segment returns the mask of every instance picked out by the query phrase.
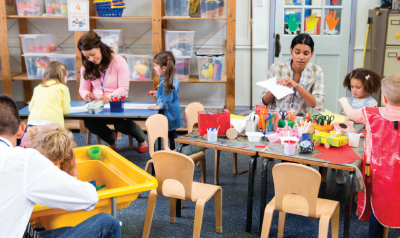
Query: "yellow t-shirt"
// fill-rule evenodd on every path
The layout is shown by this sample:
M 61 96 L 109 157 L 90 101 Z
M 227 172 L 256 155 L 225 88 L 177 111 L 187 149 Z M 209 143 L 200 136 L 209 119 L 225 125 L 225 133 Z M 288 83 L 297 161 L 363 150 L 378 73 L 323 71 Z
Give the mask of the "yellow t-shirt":
M 70 113 L 70 95 L 68 87 L 66 85 L 59 83 L 55 80 L 50 80 L 46 82 L 46 87 L 42 86 L 41 84 L 35 87 L 33 95 L 29 105 L 30 114 L 28 118 L 28 122 L 35 119 L 44 119 L 52 121 L 58 123 L 64 127 L 64 115 Z

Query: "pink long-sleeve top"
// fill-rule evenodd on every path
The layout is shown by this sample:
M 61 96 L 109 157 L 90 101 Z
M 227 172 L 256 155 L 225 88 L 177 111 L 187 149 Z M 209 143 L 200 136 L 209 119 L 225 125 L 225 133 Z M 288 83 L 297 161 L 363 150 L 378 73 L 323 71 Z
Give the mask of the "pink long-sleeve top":
M 352 115 L 352 120 L 358 123 L 362 123 L 366 125 L 366 135 L 365 142 L 364 153 L 366 153 L 366 164 L 370 164 L 370 158 L 372 142 L 372 136 L 370 132 L 371 131 L 369 125 L 367 124 L 367 120 L 366 115 L 364 111 L 364 107 L 359 109 L 355 109 Z M 379 108 L 381 115 L 385 118 L 389 120 L 399 120 L 400 118 L 400 106 L 396 106 L 386 105 L 385 107 L 381 107 Z
M 82 98 L 85 98 L 88 93 L 92 93 L 96 99 L 103 95 L 103 91 L 101 83 L 102 81 L 103 85 L 105 96 L 123 96 L 128 95 L 129 87 L 129 70 L 128 65 L 126 61 L 123 57 L 113 53 L 113 58 L 110 64 L 105 73 L 105 77 L 103 73 L 101 73 L 101 77 L 94 80 L 93 81 L 84 79 L 84 75 L 85 69 L 83 65 L 81 68 L 81 76 L 79 92 Z M 103 81 L 103 75 L 105 80 Z

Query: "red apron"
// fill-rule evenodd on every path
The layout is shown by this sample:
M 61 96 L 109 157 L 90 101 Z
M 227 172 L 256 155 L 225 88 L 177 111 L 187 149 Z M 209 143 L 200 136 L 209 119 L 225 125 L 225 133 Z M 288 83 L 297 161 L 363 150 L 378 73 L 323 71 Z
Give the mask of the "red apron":
M 371 176 L 363 176 L 366 187 L 364 191 L 359 193 L 358 200 L 359 220 L 368 220 L 371 214 L 371 205 L 377 219 L 382 225 L 395 228 L 400 228 L 400 130 L 398 122 L 387 120 L 381 115 L 378 107 L 366 107 L 365 111 L 367 122 L 371 128 L 370 132 L 372 136 L 372 142 L 370 160 L 370 166 Z M 366 156 L 364 153 L 363 160 L 364 161 L 362 171 L 365 175 L 365 166 Z

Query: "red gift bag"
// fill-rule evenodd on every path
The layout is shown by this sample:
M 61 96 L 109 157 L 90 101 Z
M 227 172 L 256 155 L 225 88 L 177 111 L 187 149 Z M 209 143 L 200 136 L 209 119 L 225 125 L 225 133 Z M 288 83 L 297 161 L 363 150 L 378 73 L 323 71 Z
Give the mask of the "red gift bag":
M 198 114 L 198 131 L 201 137 L 202 136 L 206 134 L 207 134 L 207 129 L 210 128 L 218 128 L 219 126 L 218 135 L 225 135 L 227 130 L 230 128 L 230 114 L 229 110 L 225 109 L 224 109 L 219 112 L 221 113 L 209 114 L 205 114 L 204 111 L 199 111 Z

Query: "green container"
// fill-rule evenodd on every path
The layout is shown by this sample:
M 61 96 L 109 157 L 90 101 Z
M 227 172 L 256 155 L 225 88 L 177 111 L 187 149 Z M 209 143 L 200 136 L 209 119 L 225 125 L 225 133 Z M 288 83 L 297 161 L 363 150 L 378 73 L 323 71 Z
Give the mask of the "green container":
M 285 122 L 288 121 L 288 126 L 292 128 L 293 130 L 294 125 L 294 121 L 286 120 L 279 120 L 278 125 L 279 128 L 284 128 L 286 124 Z
M 97 146 L 95 146 L 91 147 L 88 151 L 88 152 L 92 160 L 99 160 L 101 153 L 101 148 Z

